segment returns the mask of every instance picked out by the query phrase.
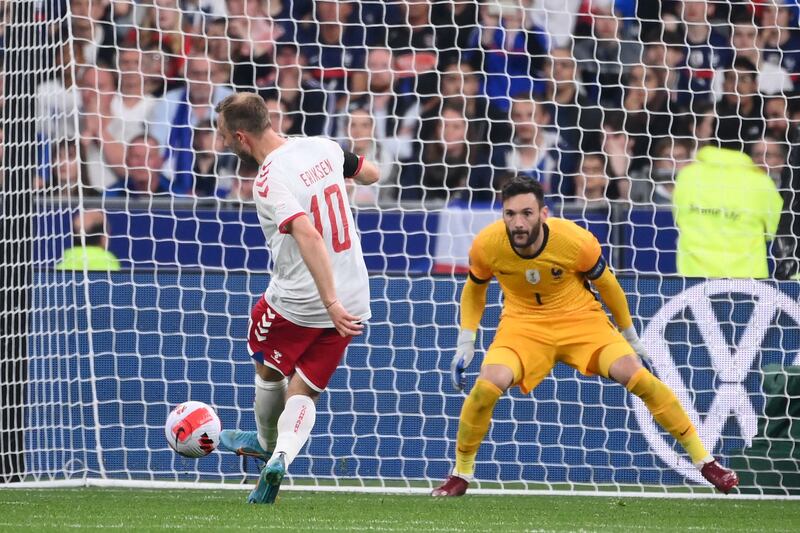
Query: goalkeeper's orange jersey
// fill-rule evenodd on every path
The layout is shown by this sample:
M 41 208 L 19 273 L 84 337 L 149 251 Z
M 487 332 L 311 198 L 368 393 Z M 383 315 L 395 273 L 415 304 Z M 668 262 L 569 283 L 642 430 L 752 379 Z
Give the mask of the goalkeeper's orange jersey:
M 593 234 L 571 221 L 557 218 L 548 218 L 543 224 L 544 240 L 541 248 L 535 255 L 528 257 L 521 256 L 511 245 L 503 220 L 499 220 L 484 228 L 476 237 L 470 251 L 470 275 L 474 282 L 485 282 L 496 276 L 503 291 L 504 299 L 503 318 L 540 319 L 560 319 L 569 314 L 590 311 L 602 311 L 602 306 L 590 289 L 587 279 L 596 279 L 604 272 L 605 266 L 599 243 Z

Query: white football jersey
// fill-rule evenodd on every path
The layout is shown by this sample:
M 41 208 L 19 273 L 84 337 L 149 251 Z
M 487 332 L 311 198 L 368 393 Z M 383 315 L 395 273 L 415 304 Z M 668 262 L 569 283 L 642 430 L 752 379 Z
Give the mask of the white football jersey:
M 349 204 L 343 172 L 344 154 L 340 146 L 330 140 L 318 137 L 292 138 L 267 156 L 255 179 L 253 194 L 260 222 L 272 255 L 274 268 L 265 297 L 270 306 L 288 320 L 301 326 L 329 328 L 333 325 L 319 295 L 315 282 L 302 257 L 296 241 L 286 230 L 286 224 L 301 215 L 306 215 L 322 236 L 331 261 L 337 298 L 348 312 L 365 320 L 371 317 L 368 275 L 354 219 Z

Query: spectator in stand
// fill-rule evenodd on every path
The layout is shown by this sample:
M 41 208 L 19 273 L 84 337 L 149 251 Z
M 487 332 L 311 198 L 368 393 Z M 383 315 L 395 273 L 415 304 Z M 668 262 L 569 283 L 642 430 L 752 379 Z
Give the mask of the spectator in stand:
M 749 149 L 750 154 L 753 161 L 763 172 L 769 175 L 778 190 L 785 189 L 789 189 L 790 172 L 788 172 L 788 164 L 789 147 L 787 143 L 771 135 L 767 134 L 762 138 L 750 144 Z
M 712 138 L 697 152 L 694 162 L 683 168 L 677 177 L 673 194 L 673 208 L 679 233 L 677 257 L 678 273 L 683 276 L 700 277 L 750 278 L 767 278 L 768 271 L 766 242 L 774 237 L 779 223 L 783 201 L 771 178 L 755 165 L 749 156 L 742 152 L 718 147 Z
M 468 142 L 468 122 L 463 112 L 463 108 L 449 105 L 443 108 L 441 119 L 432 139 L 425 142 L 421 156 L 421 161 L 411 161 L 404 165 L 399 178 L 400 188 L 400 196 L 401 200 L 446 201 L 455 200 L 468 203 L 481 202 L 491 202 L 495 195 L 492 186 L 492 176 L 486 156 L 488 151 L 485 147 Z
M 254 162 L 249 160 L 239 160 L 239 166 L 237 174 L 233 181 L 233 185 L 227 196 L 227 199 L 242 204 L 250 204 L 254 203 L 253 192 L 254 181 L 259 170 L 260 164 Z
M 119 122 L 110 126 L 120 129 L 114 136 L 119 139 L 126 140 L 143 132 L 146 126 L 145 120 L 150 117 L 159 100 L 147 92 L 147 79 L 143 74 L 145 70 L 144 63 L 145 54 L 140 50 L 134 47 L 120 49 L 117 54 L 118 91 L 111 101 L 111 113 Z
M 797 130 L 791 128 L 790 117 L 790 113 L 787 98 L 781 94 L 775 94 L 765 98 L 764 103 L 764 108 L 765 128 L 767 133 L 777 138 L 782 142 L 788 142 L 795 145 L 797 141 Z
M 484 86 L 484 93 L 489 99 L 492 117 L 503 119 L 508 116 L 511 106 L 510 96 L 518 94 L 537 94 L 545 91 L 546 85 L 543 74 L 549 46 L 548 37 L 541 28 L 531 25 L 526 25 L 525 13 L 518 3 L 504 3 L 502 4 L 485 4 L 480 7 L 481 26 L 475 31 L 468 49 L 464 55 L 464 60 L 470 62 L 476 69 L 485 73 Z
M 138 115 L 136 109 L 140 104 L 145 108 L 151 108 L 150 98 L 142 94 L 141 84 L 135 89 L 139 94 L 118 92 L 118 88 L 133 89 L 126 80 L 125 86 L 117 84 L 130 73 L 126 72 L 124 76 L 107 69 L 87 67 L 79 80 L 81 99 L 80 132 L 80 140 L 88 171 L 88 184 L 101 191 L 112 185 L 124 174 L 125 142 L 145 130 L 147 117 Z M 124 61 L 127 54 L 123 53 L 119 55 Z M 133 106 L 125 105 L 124 100 L 125 100 Z
M 127 146 L 125 160 L 125 176 L 116 184 L 108 189 L 105 194 L 107 197 L 124 196 L 131 198 L 148 198 L 154 195 L 165 194 L 169 192 L 169 182 L 161 172 L 164 164 L 159 143 L 154 137 L 143 134 L 130 140 Z
M 232 155 L 221 153 L 220 144 L 216 131 L 210 121 L 203 121 L 194 129 L 193 148 L 195 154 L 193 171 L 194 177 L 194 187 L 193 194 L 199 197 L 219 195 L 222 190 L 228 189 L 230 178 L 234 176 L 235 159 Z
M 550 81 L 547 101 L 552 102 L 553 114 L 552 121 L 565 148 L 561 155 L 574 161 L 578 160 L 582 152 L 600 150 L 600 140 L 602 113 L 596 106 L 592 106 L 583 87 L 577 81 L 578 75 L 575 61 L 568 48 L 557 48 L 552 51 L 547 77 Z
M 411 140 L 420 138 L 420 107 L 416 95 L 403 93 L 392 66 L 392 52 L 387 48 L 378 47 L 370 50 L 367 57 L 368 85 L 368 94 L 351 102 L 350 109 L 366 109 L 374 122 L 374 134 L 384 156 L 399 160 L 405 160 L 412 157 L 415 143 Z M 350 138 L 347 131 L 340 131 L 337 138 Z
M 160 49 L 164 55 L 164 75 L 166 79 L 167 89 L 171 90 L 181 85 L 183 80 L 182 76 L 186 67 L 186 60 L 193 48 L 193 33 L 184 26 L 187 19 L 181 9 L 179 0 L 153 0 L 152 5 L 147 11 L 139 29 L 132 32 L 128 39 L 141 49 Z
M 365 36 L 365 30 L 359 22 L 354 8 L 356 4 L 352 2 L 339 2 L 328 0 L 314 0 L 313 21 L 303 25 L 299 33 L 300 51 L 305 57 L 308 66 L 307 73 L 322 86 L 327 93 L 326 108 L 329 119 L 328 134 L 336 135 L 337 123 L 347 108 L 351 97 L 358 97 L 364 94 L 367 88 Z
M 378 187 L 357 185 L 353 180 L 347 180 L 348 192 L 352 204 L 356 205 L 377 207 L 380 199 L 396 198 L 396 190 L 398 170 L 395 157 L 384 149 L 374 133 L 374 121 L 368 111 L 362 108 L 357 108 L 350 111 L 348 118 L 348 144 L 346 149 L 377 164 L 381 171 Z
M 664 87 L 664 81 L 661 75 L 663 71 L 641 66 L 636 66 L 631 69 L 626 77 L 624 93 L 623 108 L 627 114 L 625 122 L 625 131 L 629 134 L 633 141 L 632 153 L 633 157 L 629 171 L 634 174 L 644 169 L 648 164 L 654 146 L 661 139 L 668 136 L 677 112 L 670 110 L 668 93 Z
M 759 46 L 763 58 L 766 62 L 780 67 L 790 74 L 795 89 L 800 89 L 798 82 L 800 78 L 800 31 L 797 26 L 792 24 L 793 11 L 796 12 L 797 6 L 793 0 L 776 0 L 761 4 L 762 14 L 759 26 Z
M 259 94 L 263 97 L 276 93 L 280 99 L 287 107 L 287 114 L 292 120 L 292 129 L 287 132 L 291 135 L 299 134 L 310 136 L 321 135 L 325 130 L 327 119 L 325 112 L 326 96 L 318 81 L 310 77 L 303 77 L 302 70 L 305 66 L 305 58 L 298 51 L 297 47 L 292 44 L 284 44 L 277 47 L 276 56 L 276 77 L 273 82 L 260 90 Z
M 155 48 L 142 48 L 141 67 L 141 72 L 144 77 L 144 94 L 152 96 L 156 98 L 163 98 L 166 86 L 166 82 L 164 76 L 164 56 L 162 52 Z
M 629 198 L 631 165 L 634 158 L 633 148 L 634 142 L 630 135 L 624 130 L 626 117 L 623 112 L 612 110 L 604 113 L 602 151 L 607 159 L 606 172 L 610 179 L 607 195 L 609 199 L 627 201 Z
M 51 188 L 56 190 L 57 194 L 63 197 L 75 198 L 93 196 L 97 196 L 97 190 L 85 185 L 85 181 L 87 174 L 86 167 L 80 152 L 80 143 L 71 139 L 64 139 L 54 144 L 51 150 L 53 157 L 51 173 L 49 177 L 40 176 L 37 180 L 37 188 Z
M 434 2 L 431 7 L 431 13 L 430 17 L 432 25 L 435 29 L 435 40 L 438 51 L 438 70 L 445 70 L 448 66 L 461 62 L 462 51 L 468 49 L 473 33 L 478 28 L 479 12 L 478 2 L 474 0 L 467 0 L 454 2 Z
M 646 171 L 636 175 L 632 181 L 630 194 L 632 202 L 636 203 L 662 205 L 672 205 L 672 199 L 674 188 L 675 178 L 680 171 L 691 162 L 693 144 L 687 139 L 673 139 L 669 137 L 664 137 L 657 142 L 653 151 L 652 163 Z
M 456 36 L 452 28 L 439 31 L 433 19 L 433 7 L 430 0 L 416 0 L 412 1 L 396 3 L 387 38 L 388 46 L 393 52 L 394 68 L 397 77 L 401 80 L 399 88 L 401 92 L 417 93 L 421 98 L 429 98 L 437 93 L 437 80 L 436 76 L 437 58 L 442 54 L 438 62 L 443 66 L 458 59 L 453 53 L 455 43 L 444 40 Z
M 263 95 L 267 109 L 269 112 L 270 122 L 275 130 L 284 136 L 288 136 L 292 130 L 294 125 L 294 117 L 288 113 L 288 108 L 284 102 L 278 98 L 277 93 Z
M 258 89 L 268 85 L 274 76 L 274 61 L 275 43 L 284 37 L 285 30 L 281 25 L 275 24 L 267 12 L 269 3 L 252 0 L 227 0 L 229 22 L 227 34 L 231 41 L 230 47 L 231 59 L 234 64 L 231 82 L 235 87 L 248 90 Z
M 118 42 L 117 27 L 109 21 L 109 15 L 111 8 L 111 0 L 70 0 L 71 17 L 69 22 L 74 43 L 74 57 L 76 64 L 81 66 L 94 65 L 109 65 L 114 63 L 115 52 Z M 117 7 L 124 10 L 125 6 L 121 4 Z
M 662 85 L 667 91 L 669 98 L 668 106 L 672 109 L 685 109 L 690 104 L 697 105 L 702 102 L 711 101 L 707 99 L 694 102 L 687 88 L 682 85 L 689 75 L 684 73 L 686 69 L 686 50 L 682 37 L 674 32 L 666 32 L 663 37 L 663 42 L 654 42 L 647 45 L 645 51 L 645 60 L 648 70 L 652 70 L 663 80 Z
M 593 26 L 591 36 L 577 41 L 575 45 L 574 56 L 578 63 L 584 84 L 591 100 L 605 107 L 620 108 L 623 96 L 623 78 L 633 66 L 641 64 L 643 51 L 641 43 L 626 38 L 622 31 L 622 27 L 614 11 L 612 4 L 593 4 L 592 13 Z
M 53 167 L 51 175 L 50 186 L 56 189 L 61 196 L 73 198 L 96 196 L 98 192 L 85 184 L 86 176 L 86 167 L 80 153 L 80 143 L 65 138 L 53 148 Z
M 467 64 L 452 63 L 444 68 L 440 76 L 440 97 L 431 99 L 432 105 L 431 110 L 423 115 L 423 122 L 427 124 L 436 122 L 428 120 L 432 117 L 439 116 L 443 106 L 450 105 L 463 108 L 465 115 L 469 121 L 470 141 L 474 141 L 499 138 L 498 133 L 489 130 L 497 125 L 488 120 L 488 103 L 485 97 L 480 92 L 480 75 L 474 72 L 471 66 Z M 427 136 L 427 128 L 423 124 L 422 137 Z M 504 138 L 508 140 L 508 134 Z
M 748 60 L 756 66 L 758 71 L 758 92 L 765 94 L 772 94 L 782 91 L 791 91 L 793 84 L 790 76 L 780 65 L 764 60 L 758 39 L 758 30 L 752 19 L 752 14 L 743 11 L 732 20 L 733 30 L 731 40 L 735 59 L 743 58 Z
M 73 236 L 73 242 L 72 247 L 64 251 L 62 258 L 56 266 L 56 270 L 87 271 L 105 271 L 109 272 L 122 270 L 119 261 L 115 255 L 108 250 L 108 225 L 104 212 L 97 210 L 80 211 L 72 218 Z
M 240 55 L 238 51 L 238 40 L 232 38 L 228 34 L 229 20 L 232 27 L 234 16 L 228 18 L 205 19 L 203 26 L 203 36 L 205 41 L 201 49 L 205 49 L 210 60 L 214 62 L 232 63 L 235 57 Z
M 609 185 L 609 179 L 606 173 L 606 159 L 601 153 L 588 153 L 583 155 L 580 170 L 574 177 L 574 183 L 575 193 L 572 204 L 577 207 L 594 210 L 606 209 L 610 206 L 607 191 Z
M 553 46 L 559 48 L 569 48 L 572 43 L 577 15 L 584 0 L 533 0 L 526 3 L 530 5 L 529 15 L 533 23 L 544 30 L 546 34 L 550 36 Z M 600 3 L 595 0 L 595 5 Z
M 550 114 L 545 104 L 534 99 L 527 95 L 519 95 L 513 99 L 511 114 L 513 137 L 510 147 L 505 147 L 494 151 L 494 166 L 517 175 L 528 176 L 542 183 L 546 194 L 560 194 L 561 188 L 558 166 L 560 159 L 558 135 L 548 130 L 543 126 L 550 123 Z M 570 192 L 573 187 L 564 185 Z
M 209 81 L 211 63 L 207 57 L 200 55 L 190 57 L 186 64 L 186 87 L 169 91 L 165 97 L 154 109 L 151 115 L 152 135 L 164 149 L 164 159 L 168 165 L 165 171 L 172 181 L 171 190 L 178 194 L 189 194 L 193 189 L 193 178 L 194 154 L 192 148 L 192 131 L 200 122 L 214 120 L 214 107 L 233 91 L 226 86 L 214 86 Z
M 719 118 L 717 136 L 725 146 L 740 150 L 749 143 L 763 136 L 765 126 L 762 99 L 758 93 L 757 70 L 756 66 L 748 60 L 743 58 L 737 58 L 733 66 L 732 74 L 735 80 L 735 91 L 733 95 L 727 95 L 733 100 L 723 100 L 717 107 L 717 113 Z
M 733 61 L 733 56 L 729 41 L 721 26 L 712 23 L 717 3 L 703 0 L 686 0 L 678 5 L 685 25 L 686 57 L 686 67 L 680 71 L 680 104 L 690 106 L 699 101 L 706 100 L 713 100 L 713 81 L 717 70 L 730 68 Z
M 55 55 L 55 64 L 52 78 L 39 84 L 37 88 L 35 107 L 38 169 L 38 174 L 45 182 L 49 181 L 54 154 L 51 149 L 63 140 L 77 138 L 76 119 L 79 112 L 79 102 L 80 96 L 79 89 L 73 78 L 73 70 L 78 70 L 79 78 L 81 69 L 70 67 L 72 60 L 71 52 L 72 48 L 71 43 L 67 42 L 59 48 Z M 0 75 L 0 80 L 5 78 Z

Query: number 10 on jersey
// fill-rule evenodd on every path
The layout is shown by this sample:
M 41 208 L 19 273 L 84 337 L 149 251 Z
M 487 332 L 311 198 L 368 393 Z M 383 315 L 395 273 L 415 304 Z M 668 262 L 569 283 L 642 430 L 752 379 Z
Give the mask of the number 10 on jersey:
M 325 202 L 327 206 L 328 216 L 331 229 L 331 243 L 334 252 L 338 253 L 347 250 L 351 247 L 351 242 L 349 230 L 349 224 L 345 207 L 343 194 L 338 184 L 333 184 L 324 189 L 323 193 Z M 320 205 L 319 197 L 316 195 L 312 197 L 310 209 L 316 230 L 324 237 L 323 226 L 320 210 Z M 341 221 L 341 227 L 338 223 L 334 206 L 335 201 Z

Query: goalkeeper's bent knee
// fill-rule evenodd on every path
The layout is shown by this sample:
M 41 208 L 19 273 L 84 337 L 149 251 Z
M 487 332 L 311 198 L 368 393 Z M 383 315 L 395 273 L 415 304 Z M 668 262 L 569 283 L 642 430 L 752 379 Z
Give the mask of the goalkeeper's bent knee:
M 488 430 L 495 405 L 503 391 L 493 383 L 483 378 L 479 378 L 463 405 L 461 412 L 457 440 L 456 465 L 456 472 L 466 476 L 472 476 L 474 472 L 474 463 L 476 454 L 485 435 Z
M 696 429 L 690 420 L 686 412 L 673 392 L 670 388 L 645 368 L 640 368 L 631 378 L 626 386 L 629 391 L 642 399 L 652 414 L 655 420 L 681 444 L 690 456 L 694 463 L 698 463 L 709 455 L 699 438 Z

